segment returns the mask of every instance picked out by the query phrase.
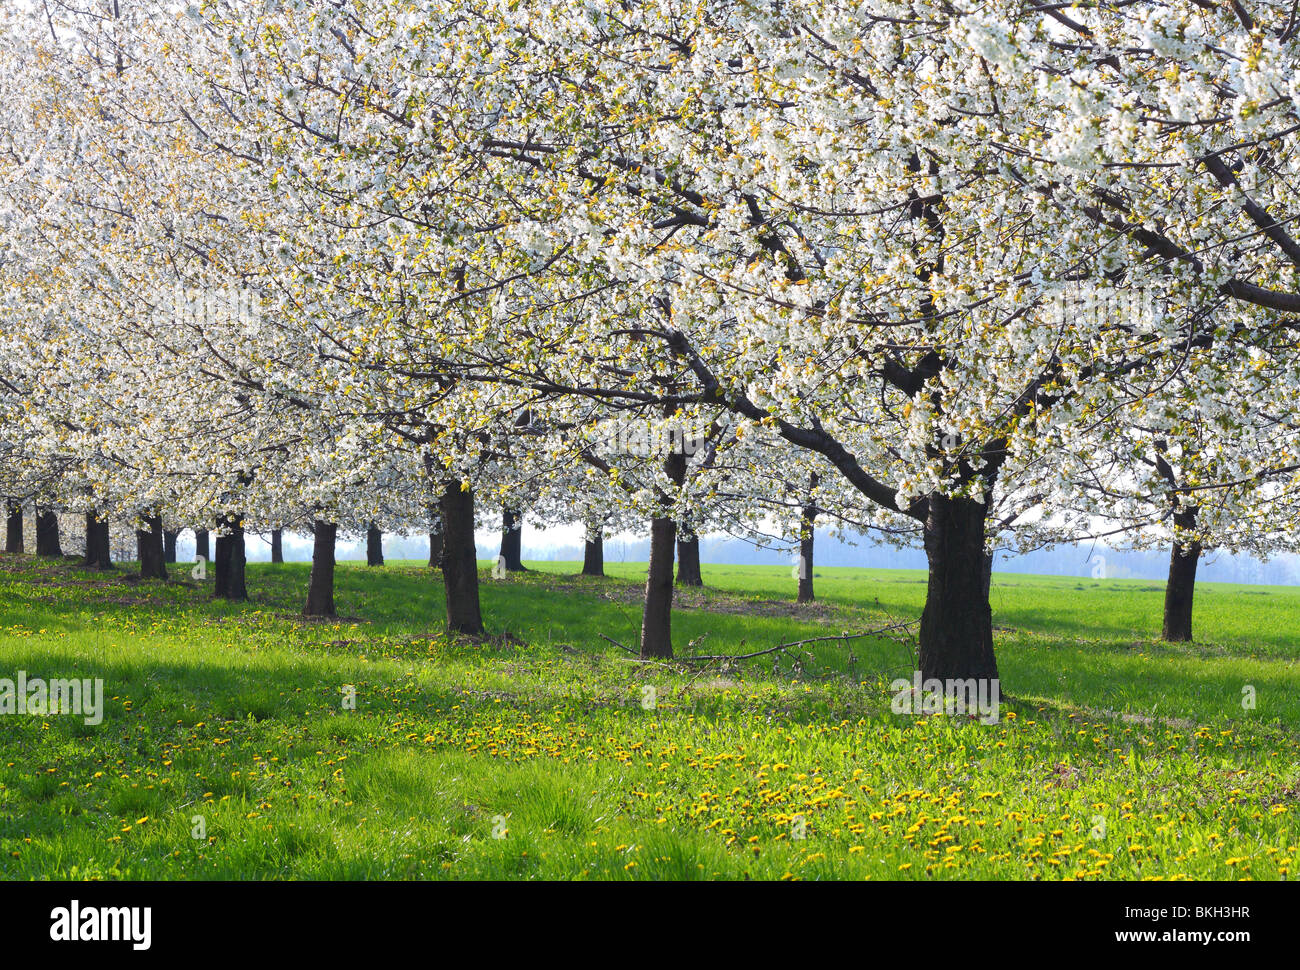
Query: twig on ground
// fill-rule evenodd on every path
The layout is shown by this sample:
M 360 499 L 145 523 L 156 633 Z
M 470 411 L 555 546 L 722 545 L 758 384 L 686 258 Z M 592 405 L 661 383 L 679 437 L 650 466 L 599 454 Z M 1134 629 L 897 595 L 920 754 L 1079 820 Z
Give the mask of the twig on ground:
M 829 635 L 804 639 L 745 654 L 731 655 L 703 655 L 678 658 L 683 661 L 734 661 L 750 659 L 815 643 L 833 641 L 846 641 L 881 635 L 881 634 L 913 625 L 917 621 L 903 621 L 883 627 L 859 633 L 845 633 L 837 635 Z
M 692 688 L 694 684 L 699 678 L 712 669 L 712 664 L 705 664 L 696 672 L 686 684 L 677 691 L 677 697 L 682 697 Z
M 718 663 L 731 664 L 780 652 L 794 651 L 810 644 L 828 642 L 845 642 L 858 639 L 881 636 L 896 631 L 905 630 L 917 624 L 916 619 L 894 623 L 868 631 L 814 637 L 782 644 L 760 650 L 742 654 L 690 655 L 655 660 L 640 657 L 638 652 L 602 633 L 596 635 L 636 658 L 630 662 L 649 663 L 665 666 L 702 664 L 704 665 L 678 693 L 680 694 L 691 687 L 697 679 L 713 665 Z M 704 636 L 691 641 L 692 645 L 701 641 Z M 800 651 L 806 656 L 811 656 L 808 651 Z
M 603 634 L 598 634 L 598 636 L 617 647 L 634 656 L 639 656 L 638 652 L 629 648 L 617 641 Z
M 623 662 L 644 665 L 653 665 L 665 667 L 669 669 L 676 670 L 680 672 L 680 668 L 674 666 L 671 660 L 667 661 L 647 659 L 643 659 L 638 657 L 630 657 L 628 658 L 614 658 L 619 662 Z

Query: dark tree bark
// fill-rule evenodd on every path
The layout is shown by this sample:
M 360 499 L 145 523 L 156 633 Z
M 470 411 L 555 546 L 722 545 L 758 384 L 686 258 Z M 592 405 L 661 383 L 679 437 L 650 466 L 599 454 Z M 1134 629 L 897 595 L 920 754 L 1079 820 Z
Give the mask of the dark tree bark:
M 671 658 L 673 654 L 671 634 L 671 611 L 673 595 L 673 571 L 676 542 L 676 521 L 671 517 L 655 517 L 651 523 L 650 556 L 645 589 L 640 647 L 640 657 L 645 658 Z M 664 467 L 669 479 L 679 487 L 685 479 L 686 460 L 684 454 L 672 453 L 665 458 Z
M 806 500 L 801 508 L 800 535 L 800 550 L 797 576 L 798 582 L 796 604 L 815 602 L 813 579 L 814 559 L 815 524 L 819 510 L 814 503 L 815 492 L 820 480 L 818 473 L 812 471 L 809 475 L 809 489 Z
M 195 554 L 196 562 L 200 556 L 206 561 L 211 561 L 210 544 L 210 534 L 208 530 L 195 529 Z
M 442 564 L 443 552 L 443 534 L 441 528 L 429 531 L 429 555 L 428 566 L 435 569 L 440 568 Z
M 1192 641 L 1192 620 L 1196 573 L 1202 548 L 1199 542 L 1174 543 L 1171 553 L 1164 605 L 1164 615 L 1162 636 L 1165 641 L 1174 642 Z
M 308 593 L 303 612 L 304 616 L 327 617 L 336 617 L 334 598 L 334 583 L 337 524 L 316 520 L 313 525 L 314 543 Z
M 224 535 L 218 530 L 215 540 L 212 560 L 214 584 L 214 598 L 228 598 L 230 583 L 230 563 L 232 552 L 232 540 L 230 536 Z
M 111 559 L 109 525 L 107 521 L 99 519 L 93 510 L 87 512 L 85 517 L 86 529 L 86 548 L 84 564 L 86 568 L 105 570 L 114 569 Z
M 384 562 L 382 543 L 382 531 L 372 521 L 367 528 L 367 565 L 372 567 L 383 566 Z
M 14 500 L 9 500 L 6 531 L 5 553 L 16 554 L 25 552 L 23 509 L 21 503 Z
M 271 562 L 275 564 L 284 562 L 283 553 L 283 529 L 272 529 L 270 540 L 271 554 Z
M 983 574 L 983 596 L 988 601 L 991 593 L 991 579 L 994 561 L 994 554 L 991 550 L 984 553 Z
M 152 579 L 167 579 L 164 556 L 164 542 L 161 516 L 141 516 L 141 521 L 148 529 L 136 528 L 137 558 L 139 562 L 141 578 Z
M 588 535 L 585 542 L 582 575 L 598 577 L 604 577 L 603 536 L 600 528 L 588 530 Z
M 446 484 L 441 496 L 440 504 L 443 527 L 443 553 L 441 563 L 444 579 L 448 628 L 455 632 L 474 634 L 483 633 L 479 596 L 478 570 L 474 538 L 474 499 L 472 490 L 462 490 L 459 482 L 453 481 Z
M 693 531 L 684 527 L 678 530 L 677 547 L 677 585 L 687 587 L 703 587 L 700 565 L 699 538 Z
M 62 557 L 62 553 L 57 512 L 47 509 L 42 509 L 38 507 L 36 511 L 36 555 L 42 557 Z
M 506 570 L 512 572 L 526 571 L 521 560 L 523 518 L 514 510 L 503 506 L 502 534 L 500 552 Z
M 166 530 L 163 534 L 163 559 L 164 563 L 177 563 L 177 541 L 179 532 L 171 530 Z
M 228 599 L 243 601 L 248 599 L 246 580 L 246 543 L 242 515 L 234 520 L 233 532 L 231 539 L 229 569 Z
M 641 658 L 671 658 L 673 654 L 671 635 L 671 611 L 673 592 L 673 568 L 676 534 L 676 525 L 673 519 L 661 517 L 652 520 L 649 564 L 645 593 L 640 648 Z
M 815 520 L 818 511 L 815 506 L 805 505 L 801 512 L 800 554 L 799 558 L 797 604 L 811 603 L 815 601 L 813 577 L 814 561 Z
M 243 601 L 248 599 L 246 583 L 246 550 L 242 516 L 224 517 L 218 524 L 219 530 L 215 545 L 214 568 L 214 597 L 235 601 Z
M 929 568 L 927 596 L 920 624 L 919 661 L 923 679 L 995 681 L 999 676 L 993 649 L 991 614 L 988 598 L 984 591 L 986 506 L 967 498 L 950 498 L 934 492 L 929 498 L 929 512 L 924 527 L 924 542 Z
M 1196 574 L 1202 549 L 1200 543 L 1195 541 L 1185 542 L 1176 538 L 1171 551 L 1164 607 L 1162 638 L 1169 642 L 1186 642 L 1192 640 L 1192 617 Z M 1167 460 L 1167 443 L 1162 440 L 1156 440 L 1156 469 L 1169 485 L 1172 519 L 1177 535 L 1195 528 L 1199 509 L 1195 506 L 1181 505 L 1178 490 L 1178 476 Z

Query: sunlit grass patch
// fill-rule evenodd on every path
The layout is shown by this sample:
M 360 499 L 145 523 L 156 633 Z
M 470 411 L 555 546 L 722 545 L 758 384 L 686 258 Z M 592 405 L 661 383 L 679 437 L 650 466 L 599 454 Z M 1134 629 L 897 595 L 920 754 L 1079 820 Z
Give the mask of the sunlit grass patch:
M 1004 691 L 999 723 L 890 713 L 889 683 L 910 660 L 906 643 L 886 638 L 820 645 L 801 658 L 784 654 L 703 670 L 638 663 L 599 636 L 635 643 L 633 577 L 578 581 L 554 565 L 482 587 L 489 637 L 451 639 L 441 631 L 441 584 L 426 567 L 339 568 L 338 609 L 357 621 L 307 624 L 297 620 L 306 566 L 250 567 L 250 604 L 212 604 L 198 585 L 132 584 L 131 602 L 114 603 L 102 576 L 12 559 L 0 576 L 0 672 L 103 678 L 105 720 L 95 728 L 66 716 L 0 718 L 0 873 L 9 878 L 1189 878 L 1289 878 L 1294 872 L 1300 792 L 1298 648 L 1266 622 L 1253 642 L 1237 614 L 1260 601 L 1227 587 L 1197 621 L 1204 640 L 1190 648 L 1167 648 L 1133 626 L 1127 611 L 1149 594 L 1011 576 L 996 621 Z M 698 639 L 697 653 L 737 653 L 812 636 L 871 629 L 920 605 L 914 574 L 841 571 L 821 579 L 819 611 L 777 609 L 794 585 L 768 569 L 705 566 L 707 590 L 674 617 L 679 645 Z M 1277 591 L 1277 610 L 1292 610 L 1291 591 Z M 1241 706 L 1244 685 L 1255 688 L 1256 708 Z

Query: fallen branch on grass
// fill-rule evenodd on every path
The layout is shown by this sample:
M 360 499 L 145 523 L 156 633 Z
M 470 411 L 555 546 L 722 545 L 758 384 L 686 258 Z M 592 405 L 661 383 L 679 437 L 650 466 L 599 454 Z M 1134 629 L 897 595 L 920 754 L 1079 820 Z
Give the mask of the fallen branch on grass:
M 629 648 L 617 641 L 603 634 L 597 634 L 598 636 L 617 647 L 634 656 L 639 656 L 638 652 Z
M 778 645 L 761 650 L 743 654 L 691 655 L 676 657 L 660 662 L 677 663 L 712 663 L 723 662 L 727 663 L 751 659 L 779 652 L 793 650 L 815 643 L 837 641 L 841 642 L 883 635 L 890 632 L 906 629 L 915 625 L 918 621 L 902 621 L 869 631 L 814 637 Z M 617 641 L 603 634 L 597 634 L 603 639 L 635 657 L 640 657 L 637 652 Z M 697 643 L 702 637 L 691 643 Z
M 873 630 L 859 633 L 845 633 L 837 635 L 829 635 L 804 639 L 745 654 L 729 655 L 702 655 L 679 658 L 684 661 L 736 661 L 750 659 L 786 650 L 790 650 L 815 643 L 834 641 L 847 641 L 880 635 L 914 625 L 918 621 L 903 621 Z

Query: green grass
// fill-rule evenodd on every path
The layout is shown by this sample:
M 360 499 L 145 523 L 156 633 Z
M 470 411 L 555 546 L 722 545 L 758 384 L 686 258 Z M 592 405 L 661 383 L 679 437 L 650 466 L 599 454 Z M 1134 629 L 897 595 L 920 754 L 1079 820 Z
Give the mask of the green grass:
M 536 563 L 522 576 L 482 582 L 489 637 L 449 639 L 442 631 L 442 589 L 435 573 L 415 564 L 339 567 L 337 624 L 299 620 L 308 567 L 250 565 L 250 604 L 212 604 L 208 589 L 177 583 L 134 583 L 20 557 L 0 559 L 0 676 L 103 677 L 107 710 L 97 727 L 69 715 L 0 717 L 0 876 L 7 878 L 1290 878 L 1300 840 L 1300 637 L 1300 590 L 1203 584 L 1197 591 L 1197 643 L 1175 647 L 1157 642 L 1162 589 L 1153 583 L 999 576 L 992 591 L 1004 698 L 1000 723 L 891 713 L 888 682 L 912 669 L 907 637 L 836 642 L 701 671 L 638 662 L 600 637 L 636 643 L 640 566 L 611 563 L 609 580 L 579 579 L 576 564 Z M 795 609 L 788 567 L 704 566 L 707 591 L 685 593 L 673 624 L 679 652 L 740 653 L 813 636 L 873 629 L 918 614 L 926 586 L 919 572 L 818 569 L 818 604 Z M 1242 709 L 1244 687 L 1254 688 L 1256 708 Z M 356 688 L 355 711 L 344 707 L 346 689 Z

